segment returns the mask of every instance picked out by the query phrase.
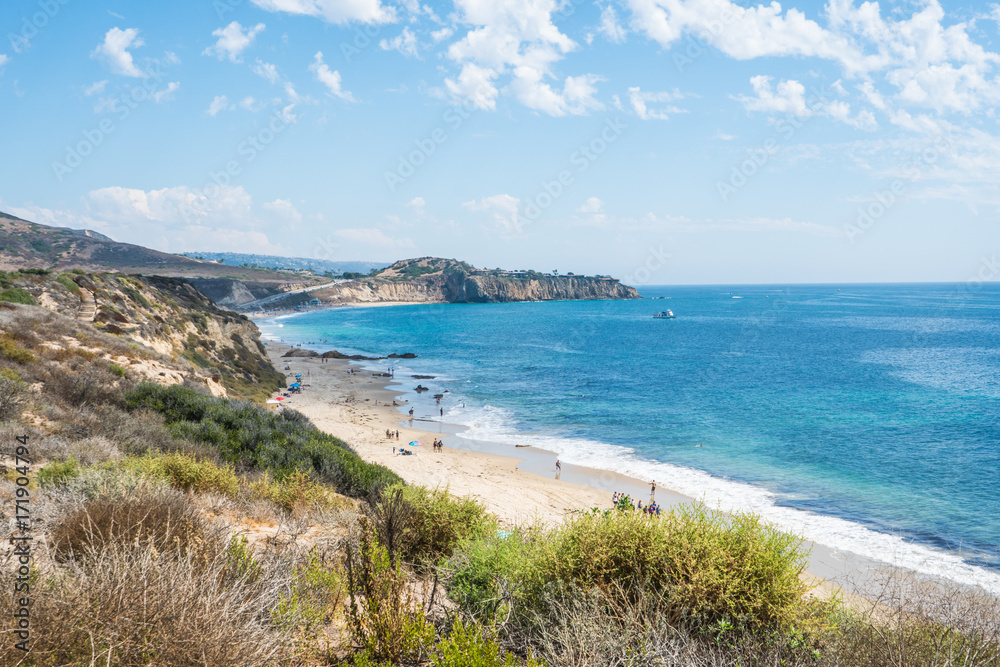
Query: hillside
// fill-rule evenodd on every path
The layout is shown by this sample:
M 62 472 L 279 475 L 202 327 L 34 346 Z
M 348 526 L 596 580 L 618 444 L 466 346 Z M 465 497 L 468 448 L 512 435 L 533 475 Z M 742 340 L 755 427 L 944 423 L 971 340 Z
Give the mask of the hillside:
M 0 272 L 0 307 L 10 310 L 15 303 L 29 309 L 36 305 L 75 324 L 71 333 L 57 336 L 56 330 L 39 329 L 34 334 L 36 345 L 73 350 L 84 340 L 101 336 L 112 336 L 142 352 L 147 360 L 136 367 L 136 373 L 146 379 L 199 386 L 215 395 L 244 397 L 262 400 L 285 382 L 283 376 L 276 372 L 267 359 L 256 326 L 242 315 L 221 310 L 187 282 L 177 278 L 128 276 L 117 274 L 87 274 L 79 270 L 54 274 L 41 268 L 14 272 Z M 128 362 L 122 362 L 124 368 L 131 368 Z
M 90 272 L 114 271 L 126 274 L 149 274 L 190 279 L 194 282 L 206 279 L 230 278 L 240 280 L 254 299 L 325 281 L 312 275 L 292 272 L 279 272 L 232 266 L 165 253 L 133 244 L 117 242 L 96 232 L 41 225 L 0 212 L 0 270 L 15 270 L 25 268 L 54 269 L 79 269 Z
M 412 302 L 485 303 L 530 301 L 624 299 L 640 298 L 637 290 L 607 276 L 552 275 L 529 270 L 478 269 L 465 262 L 449 259 L 426 257 L 399 261 L 383 269 L 307 293 L 291 295 L 269 306 L 283 308 L 305 304 L 315 298 L 325 305 L 365 302 Z

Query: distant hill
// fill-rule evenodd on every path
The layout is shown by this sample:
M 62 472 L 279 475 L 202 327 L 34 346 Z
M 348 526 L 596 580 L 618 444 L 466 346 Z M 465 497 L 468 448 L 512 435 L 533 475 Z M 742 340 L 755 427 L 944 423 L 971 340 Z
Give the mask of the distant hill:
M 334 284 L 307 292 L 302 291 L 269 301 L 264 307 L 269 310 L 368 302 L 449 303 L 484 303 L 530 301 L 627 299 L 640 298 L 637 291 L 608 276 L 543 273 L 532 270 L 479 269 L 466 262 L 434 257 L 423 257 L 398 261 L 383 269 L 377 269 L 363 275 L 349 273 Z
M 363 273 L 367 274 L 374 269 L 381 269 L 389 266 L 387 262 L 347 261 L 334 261 L 296 257 L 289 257 L 270 255 L 223 252 L 186 252 L 181 255 L 191 258 L 223 263 L 232 266 L 239 266 L 260 267 L 274 269 L 309 270 L 319 274 L 324 274 L 328 272 L 339 275 L 348 272 Z
M 114 271 L 127 274 L 140 274 L 185 278 L 196 284 L 204 280 L 231 279 L 241 281 L 254 299 L 323 282 L 327 279 L 291 272 L 280 272 L 233 266 L 166 253 L 132 244 L 118 242 L 94 231 L 41 225 L 0 212 L 0 269 L 9 271 L 30 268 L 66 270 L 76 268 L 89 272 Z

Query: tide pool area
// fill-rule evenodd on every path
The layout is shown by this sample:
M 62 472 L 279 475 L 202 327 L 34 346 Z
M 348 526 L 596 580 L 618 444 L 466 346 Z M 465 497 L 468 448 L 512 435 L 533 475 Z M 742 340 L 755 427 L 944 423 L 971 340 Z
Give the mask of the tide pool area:
M 639 476 L 726 510 L 749 509 L 814 541 L 864 556 L 1000 590 L 1000 321 L 1000 289 L 953 284 L 871 285 L 644 287 L 642 300 L 341 308 L 261 321 L 264 336 L 309 348 L 375 356 L 413 351 L 417 359 L 363 362 L 375 370 L 392 368 L 419 418 L 465 425 L 464 438 L 508 445 L 532 445 L 556 453 L 563 461 Z M 669 308 L 675 319 L 652 317 Z

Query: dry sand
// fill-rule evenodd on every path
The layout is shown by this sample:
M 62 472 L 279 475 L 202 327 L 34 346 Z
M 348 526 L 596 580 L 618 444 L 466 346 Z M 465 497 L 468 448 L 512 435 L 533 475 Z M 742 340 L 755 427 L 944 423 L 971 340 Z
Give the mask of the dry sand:
M 415 428 L 392 404 L 400 392 L 387 387 L 390 378 L 376 377 L 345 360 L 329 360 L 325 364 L 319 358 L 281 358 L 290 347 L 272 342 L 267 346 L 273 364 L 292 378 L 299 373 L 307 389 L 285 401 L 290 407 L 308 416 L 318 428 L 348 442 L 364 460 L 385 465 L 409 483 L 446 488 L 454 495 L 475 497 L 509 526 L 537 520 L 550 523 L 561 520 L 568 511 L 611 506 L 611 493 L 582 484 L 553 479 L 519 469 L 520 459 L 445 446 L 440 452 L 430 446 L 437 434 Z M 393 453 L 393 448 L 411 450 L 413 455 L 403 456 Z M 386 438 L 386 430 L 399 431 L 399 440 Z M 422 442 L 422 446 L 412 448 L 406 444 L 414 440 Z M 447 443 L 450 438 L 447 434 L 441 438 Z

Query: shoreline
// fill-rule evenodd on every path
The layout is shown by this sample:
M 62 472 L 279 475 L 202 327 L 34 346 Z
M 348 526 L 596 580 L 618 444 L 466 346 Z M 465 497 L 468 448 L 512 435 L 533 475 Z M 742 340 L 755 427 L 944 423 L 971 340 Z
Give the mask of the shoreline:
M 267 341 L 268 355 L 278 370 L 292 376 L 300 372 L 308 389 L 288 400 L 288 407 L 304 413 L 318 428 L 348 442 L 363 459 L 389 467 L 408 483 L 444 488 L 455 495 L 475 498 L 509 527 L 534 521 L 552 525 L 562 521 L 569 513 L 597 508 L 610 509 L 612 493 L 621 491 L 646 504 L 650 496 L 650 482 L 616 472 L 563 462 L 558 479 L 553 468 L 557 454 L 531 445 L 511 450 L 510 445 L 462 437 L 467 427 L 435 419 L 416 418 L 411 421 L 401 409 L 414 404 L 402 397 L 407 393 L 399 378 L 384 377 L 361 365 L 369 362 L 333 359 L 323 362 L 317 357 L 281 357 L 292 345 L 275 341 Z M 813 588 L 812 594 L 824 596 L 836 592 L 865 595 L 863 581 L 885 564 L 805 539 L 803 544 L 809 552 L 809 563 L 804 578 Z M 658 482 L 655 499 L 664 510 L 699 501 Z M 412 456 L 392 455 L 393 448 L 406 448 L 411 439 L 422 442 Z M 429 443 L 438 436 L 446 443 L 441 452 L 434 452 Z M 398 441 L 385 438 L 386 429 L 401 433 Z

